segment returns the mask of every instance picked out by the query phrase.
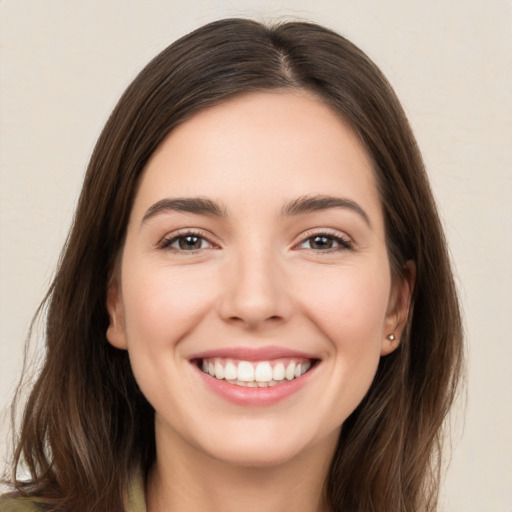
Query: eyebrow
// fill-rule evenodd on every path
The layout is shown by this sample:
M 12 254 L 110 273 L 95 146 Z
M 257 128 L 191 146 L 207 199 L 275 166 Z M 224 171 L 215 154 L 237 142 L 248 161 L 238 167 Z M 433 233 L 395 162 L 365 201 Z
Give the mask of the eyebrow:
M 227 214 L 225 209 L 215 202 L 209 199 L 200 197 L 187 197 L 183 198 L 166 198 L 157 202 L 147 210 L 142 220 L 142 223 L 161 213 L 172 211 L 177 212 L 184 212 L 202 215 L 218 217 L 225 217 Z
M 364 220 L 367 225 L 371 227 L 371 223 L 368 215 L 360 205 L 351 199 L 336 196 L 322 195 L 306 195 L 298 198 L 286 204 L 281 211 L 282 216 L 291 216 L 305 214 L 335 208 L 341 208 L 351 210 L 359 215 Z M 227 217 L 227 209 L 211 199 L 200 197 L 185 197 L 183 198 L 165 198 L 157 202 L 147 210 L 141 222 L 144 223 L 156 215 L 170 211 L 191 213 L 199 215 L 218 217 Z
M 282 215 L 287 216 L 304 214 L 333 208 L 341 208 L 350 210 L 358 214 L 365 222 L 371 228 L 371 223 L 368 215 L 360 205 L 351 199 L 336 196 L 322 195 L 307 195 L 298 198 L 285 205 L 282 210 Z

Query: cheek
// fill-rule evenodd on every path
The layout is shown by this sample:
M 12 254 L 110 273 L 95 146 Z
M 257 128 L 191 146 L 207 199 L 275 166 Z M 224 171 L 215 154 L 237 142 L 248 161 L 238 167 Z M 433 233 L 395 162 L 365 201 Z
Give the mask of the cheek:
M 317 292 L 309 295 L 310 313 L 315 323 L 323 332 L 325 338 L 329 340 L 332 357 L 327 359 L 329 365 L 327 369 L 332 376 L 325 391 L 328 403 L 334 404 L 333 413 L 336 425 L 343 423 L 364 398 L 374 378 L 380 360 L 381 346 L 389 292 L 390 281 L 382 274 L 363 273 L 359 274 L 355 271 L 339 278 L 329 280 L 324 288 L 324 293 Z
M 214 291 L 212 279 L 207 277 L 204 272 L 189 272 L 185 269 L 170 268 L 163 266 L 159 268 L 152 268 L 150 272 L 127 261 L 123 278 L 123 299 L 125 315 L 125 324 L 129 344 L 143 342 L 145 346 L 158 345 L 172 345 L 178 342 L 184 334 L 200 322 Z
M 372 272 L 371 267 L 363 268 L 345 268 L 340 271 L 334 271 L 329 275 L 317 276 L 316 286 L 307 285 L 302 287 L 302 295 L 304 299 L 305 308 L 315 324 L 321 328 L 332 342 L 338 349 L 351 350 L 357 350 L 368 343 L 375 344 L 380 344 L 388 303 L 390 287 L 390 278 L 386 272 Z
M 380 359 L 381 346 L 391 281 L 385 265 L 386 260 L 378 260 L 374 264 L 352 265 L 315 267 L 307 266 L 302 273 L 297 273 L 293 290 L 302 318 L 306 320 L 305 331 L 308 327 L 313 329 L 309 334 L 322 340 L 324 355 L 323 381 L 321 398 L 315 397 L 311 407 L 316 408 L 325 419 L 322 423 L 322 432 L 333 430 L 339 427 L 360 403 L 366 394 L 374 378 Z
M 157 411 L 164 411 L 175 408 L 181 403 L 174 390 L 179 389 L 187 395 L 193 396 L 193 389 L 186 389 L 189 384 L 182 373 L 183 367 L 179 364 L 182 359 L 182 341 L 200 324 L 208 309 L 207 305 L 211 303 L 212 281 L 197 270 L 191 272 L 183 268 L 173 268 L 148 262 L 133 261 L 127 258 L 123 265 L 123 301 L 127 345 L 133 373 L 144 395 Z

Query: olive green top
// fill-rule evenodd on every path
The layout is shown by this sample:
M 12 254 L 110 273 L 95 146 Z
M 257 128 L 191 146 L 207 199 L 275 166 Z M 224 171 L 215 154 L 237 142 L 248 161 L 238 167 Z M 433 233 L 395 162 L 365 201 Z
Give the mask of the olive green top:
M 146 512 L 144 492 L 144 483 L 142 477 L 139 475 L 133 478 L 127 491 L 125 501 L 125 512 Z M 0 497 L 0 512 L 40 512 L 46 509 L 42 505 L 38 504 L 36 498 L 12 498 L 6 495 Z

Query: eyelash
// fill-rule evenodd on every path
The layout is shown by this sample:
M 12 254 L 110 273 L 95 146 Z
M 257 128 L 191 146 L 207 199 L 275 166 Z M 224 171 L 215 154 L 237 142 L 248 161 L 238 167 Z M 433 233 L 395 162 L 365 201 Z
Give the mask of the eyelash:
M 193 230 L 186 230 L 172 235 L 172 236 L 165 238 L 159 243 L 157 248 L 163 250 L 170 250 L 177 253 L 186 253 L 193 254 L 205 249 L 219 248 L 201 233 Z M 303 244 L 316 238 L 323 238 L 329 241 L 337 243 L 339 247 L 329 248 L 324 250 L 309 248 L 303 248 L 317 253 L 329 254 L 335 252 L 354 249 L 352 241 L 346 237 L 340 235 L 340 234 L 327 231 L 320 231 L 322 232 L 308 233 L 297 243 L 293 247 L 293 249 L 300 249 Z M 192 237 L 207 242 L 210 246 L 206 248 L 202 247 L 195 249 L 188 250 L 180 248 L 173 248 L 172 245 L 182 239 Z
M 193 237 L 207 242 L 211 246 L 207 248 L 213 248 L 216 246 L 210 240 L 201 233 L 196 231 L 190 230 L 186 230 L 174 234 L 169 237 L 164 238 L 158 245 L 158 249 L 170 250 L 177 253 L 189 253 L 193 254 L 197 252 L 206 248 L 201 247 L 197 249 L 187 250 L 179 248 L 173 248 L 172 244 L 188 237 Z
M 335 252 L 349 250 L 353 250 L 354 248 L 353 242 L 347 237 L 336 232 L 324 231 L 320 231 L 318 232 L 309 232 L 304 235 L 299 243 L 295 244 L 294 248 L 300 248 L 303 244 L 316 238 L 323 238 L 338 244 L 338 247 L 330 248 L 322 250 L 310 248 L 303 248 L 318 254 L 331 254 Z

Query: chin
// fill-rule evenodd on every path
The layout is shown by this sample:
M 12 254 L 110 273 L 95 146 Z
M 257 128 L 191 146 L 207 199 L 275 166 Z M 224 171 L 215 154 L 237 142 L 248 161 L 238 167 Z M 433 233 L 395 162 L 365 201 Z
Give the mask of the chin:
M 232 447 L 228 450 L 222 452 L 218 451 L 211 455 L 216 461 L 235 467 L 252 468 L 273 468 L 282 466 L 294 460 L 302 451 L 298 449 L 294 450 L 277 450 L 272 446 L 263 447 L 259 444 L 256 446 Z
M 249 436 L 243 435 L 229 435 L 226 442 L 213 442 L 210 447 L 204 447 L 204 451 L 210 454 L 210 457 L 217 461 L 234 467 L 255 468 L 276 468 L 287 464 L 306 456 L 310 457 L 315 451 L 324 454 L 322 458 L 329 457 L 335 450 L 339 434 L 339 428 L 319 439 L 307 432 L 295 430 L 295 436 L 290 436 L 290 429 L 280 429 L 279 432 L 264 431 L 260 428 L 252 430 L 253 434 Z

